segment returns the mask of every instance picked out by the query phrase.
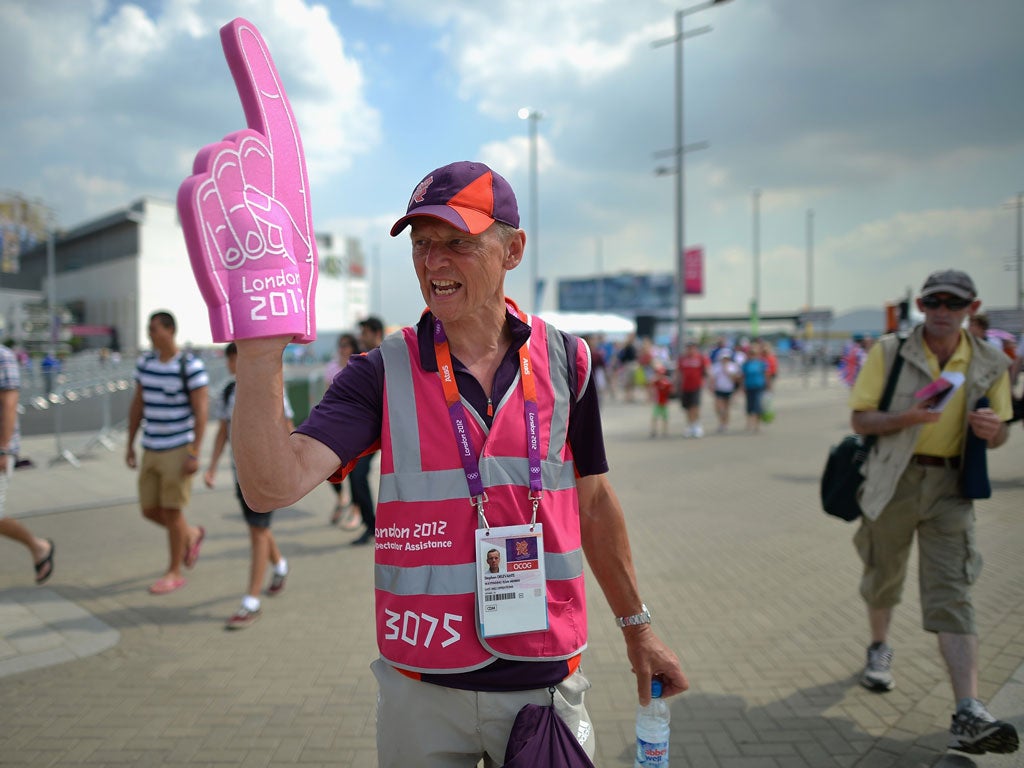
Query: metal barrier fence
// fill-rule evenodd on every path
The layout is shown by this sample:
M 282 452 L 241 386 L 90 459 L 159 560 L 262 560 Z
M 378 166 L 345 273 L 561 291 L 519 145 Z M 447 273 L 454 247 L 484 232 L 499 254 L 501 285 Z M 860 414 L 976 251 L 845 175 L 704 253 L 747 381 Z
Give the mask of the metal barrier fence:
M 127 426 L 127 406 L 123 405 L 115 415 L 113 401 L 118 394 L 134 390 L 135 358 L 116 360 L 102 360 L 96 355 L 83 353 L 64 360 L 61 370 L 46 378 L 36 370 L 23 370 L 18 412 L 49 415 L 46 432 L 53 433 L 55 449 L 49 465 L 64 462 L 80 468 L 80 458 L 99 447 L 112 451 L 125 437 Z M 296 414 L 295 423 L 303 421 L 325 391 L 323 364 L 285 366 L 285 388 Z M 68 446 L 65 439 L 67 413 L 73 405 L 95 404 L 86 418 L 91 424 L 86 430 L 74 429 L 74 433 L 93 432 L 82 445 L 74 449 Z M 216 418 L 218 401 L 229 375 L 222 357 L 204 357 L 209 378 L 210 418 Z

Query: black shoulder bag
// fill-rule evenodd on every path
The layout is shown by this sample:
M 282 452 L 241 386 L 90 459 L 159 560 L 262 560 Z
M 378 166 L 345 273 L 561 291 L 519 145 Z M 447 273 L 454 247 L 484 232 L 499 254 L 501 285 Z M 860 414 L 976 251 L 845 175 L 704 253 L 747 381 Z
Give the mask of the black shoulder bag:
M 826 514 L 851 522 L 859 518 L 862 512 L 857 499 L 859 489 L 864 480 L 861 468 L 877 439 L 875 435 L 865 436 L 851 434 L 830 448 L 820 485 L 821 504 Z M 900 338 L 895 356 L 879 406 L 878 411 L 888 411 L 903 362 L 901 351 L 905 339 Z

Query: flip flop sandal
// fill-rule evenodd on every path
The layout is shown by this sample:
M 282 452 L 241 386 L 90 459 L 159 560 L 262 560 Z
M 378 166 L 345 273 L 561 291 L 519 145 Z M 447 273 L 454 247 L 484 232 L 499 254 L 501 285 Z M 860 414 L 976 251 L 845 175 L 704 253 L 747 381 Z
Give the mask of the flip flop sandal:
M 194 567 L 199 557 L 201 546 L 205 537 L 206 531 L 203 526 L 198 526 L 199 534 L 191 546 L 187 550 L 183 562 L 186 567 L 190 569 Z
M 54 568 L 54 561 L 55 545 L 53 541 L 48 539 L 50 550 L 47 556 L 38 562 L 34 564 L 35 574 L 35 583 L 40 585 L 46 582 L 52 576 Z
M 187 581 L 182 577 L 177 578 L 171 577 L 164 577 L 159 580 L 149 587 L 150 594 L 159 595 L 167 594 L 177 590 L 184 586 Z

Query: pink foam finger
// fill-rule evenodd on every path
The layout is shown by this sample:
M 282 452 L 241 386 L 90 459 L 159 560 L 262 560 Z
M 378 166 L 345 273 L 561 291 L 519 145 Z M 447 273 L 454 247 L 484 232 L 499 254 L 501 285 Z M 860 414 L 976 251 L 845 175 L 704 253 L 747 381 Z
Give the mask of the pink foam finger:
M 283 233 L 285 257 L 265 254 L 258 259 L 248 261 L 244 269 L 229 270 L 225 275 L 231 300 L 229 305 L 230 319 L 235 339 L 257 338 L 286 335 L 297 336 L 304 332 L 306 320 L 305 301 L 302 291 L 299 270 L 290 257 L 292 247 L 290 215 L 278 204 L 261 213 L 273 226 Z
M 229 305 L 230 319 L 234 339 L 260 338 L 286 335 L 294 337 L 303 333 L 306 321 L 299 275 L 296 269 L 281 268 L 234 270 L 227 274 L 228 289 L 233 298 Z
M 259 186 L 254 180 L 273 178 L 272 160 L 264 139 L 253 131 L 236 133 L 239 143 L 238 152 L 241 162 L 242 175 L 245 182 L 247 202 L 254 217 L 259 223 L 263 235 L 265 248 L 270 253 L 281 254 L 284 247 L 284 242 L 280 232 L 266 223 L 266 217 L 260 217 L 260 210 L 269 209 L 272 197 L 270 188 L 265 189 Z M 252 203 L 253 198 L 267 200 L 262 205 Z M 293 253 L 290 258 L 295 261 Z
M 193 174 L 179 188 L 178 206 L 193 272 L 208 308 L 213 336 L 216 341 L 286 335 L 301 343 L 315 340 L 314 302 L 318 264 L 309 197 L 308 178 L 297 124 L 273 62 L 258 29 L 244 19 L 237 19 L 221 29 L 222 42 L 249 127 L 229 134 L 223 141 L 203 147 L 194 159 Z
M 277 71 L 265 42 L 257 29 L 247 20 L 238 18 L 221 28 L 222 46 L 240 98 L 249 128 L 266 137 L 273 157 L 273 165 L 286 189 L 270 188 L 271 193 L 286 205 L 301 227 L 305 217 L 297 215 L 307 205 L 306 171 L 300 135 L 294 115 Z
M 277 71 L 264 40 L 257 29 L 249 22 L 239 17 L 221 29 L 222 45 L 238 91 L 249 128 L 266 137 L 271 156 L 272 176 L 266 184 L 261 180 L 256 186 L 284 205 L 301 236 L 294 244 L 298 248 L 301 241 L 306 251 L 293 253 L 299 264 L 303 291 L 306 298 L 307 322 L 305 332 L 295 341 L 306 342 L 315 340 L 315 316 L 314 305 L 318 263 L 312 219 L 308 180 L 301 140 L 296 121 Z M 250 181 L 247 167 L 246 180 Z
M 308 251 L 308 244 L 303 242 L 304 235 L 291 217 L 290 213 L 280 202 L 262 195 L 251 188 L 246 190 L 246 199 L 252 214 L 270 230 L 276 233 L 275 237 L 281 240 L 280 256 L 286 259 L 301 272 L 301 262 L 296 262 L 293 255 L 296 251 L 300 253 Z
M 208 174 L 198 174 L 186 179 L 178 189 L 177 204 L 192 268 L 199 288 L 208 309 L 213 339 L 218 342 L 225 342 L 233 339 L 230 316 L 228 310 L 228 292 L 215 265 L 221 262 L 219 255 L 213 261 L 209 257 L 209 242 L 206 235 L 207 227 L 214 230 L 225 223 L 209 222 L 204 224 L 200 199 L 216 191 Z
M 275 201 L 257 190 L 250 188 L 246 190 L 246 201 L 250 213 L 261 229 L 264 236 L 265 253 L 271 256 L 277 256 L 285 258 L 293 265 L 297 263 L 294 256 L 291 252 L 291 244 L 302 237 L 286 239 L 285 230 L 285 225 L 280 224 L 281 221 L 288 221 L 288 230 L 294 233 L 295 229 L 287 212 L 279 202 Z M 283 215 L 270 215 L 274 211 L 283 212 Z
M 245 185 L 241 170 L 241 162 L 237 149 L 223 149 L 214 159 L 211 175 L 218 192 L 216 198 L 211 197 L 211 202 L 219 202 L 222 208 L 224 218 L 227 222 L 227 230 L 224 234 L 224 239 L 219 241 L 224 259 L 223 266 L 230 269 L 240 267 L 246 258 L 257 258 L 262 255 L 264 248 L 263 238 L 254 219 L 249 213 L 245 200 Z M 204 206 L 204 219 L 206 215 Z
M 259 135 L 247 130 L 236 134 L 238 141 L 238 152 L 241 162 L 242 175 L 248 186 L 261 190 L 269 196 L 274 198 L 274 184 L 266 185 L 261 180 L 269 179 L 273 180 L 274 176 L 273 160 L 264 139 Z

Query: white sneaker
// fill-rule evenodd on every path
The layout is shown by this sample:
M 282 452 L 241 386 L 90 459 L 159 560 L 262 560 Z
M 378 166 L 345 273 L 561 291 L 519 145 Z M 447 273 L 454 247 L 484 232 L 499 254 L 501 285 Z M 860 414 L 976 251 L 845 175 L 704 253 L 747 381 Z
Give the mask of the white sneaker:
M 891 668 L 894 653 L 892 648 L 886 643 L 872 643 L 867 650 L 867 662 L 861 678 L 861 683 L 865 688 L 877 692 L 887 692 L 892 690 L 895 686 Z
M 692 427 L 692 437 L 696 438 L 700 438 L 704 436 L 704 431 L 702 425 L 698 423 Z
M 948 747 L 970 754 L 999 753 L 1003 754 L 1015 752 L 1019 746 L 1019 739 L 1016 729 L 1012 724 L 998 720 L 976 699 L 964 700 L 952 718 Z

